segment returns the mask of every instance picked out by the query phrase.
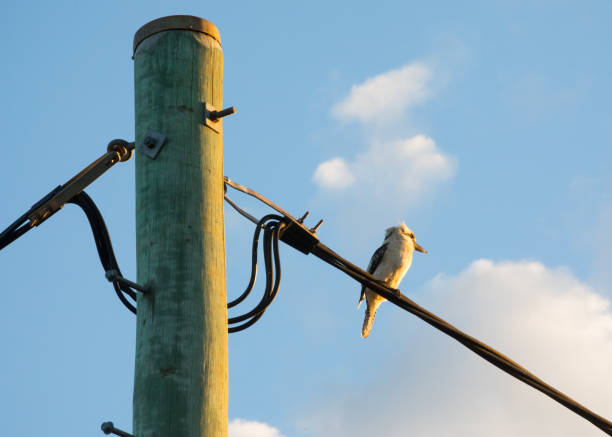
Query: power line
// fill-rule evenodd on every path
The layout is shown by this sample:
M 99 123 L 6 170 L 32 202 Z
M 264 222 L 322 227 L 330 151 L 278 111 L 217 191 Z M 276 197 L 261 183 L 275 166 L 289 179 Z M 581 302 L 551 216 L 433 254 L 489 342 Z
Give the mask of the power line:
M 590 422 L 608 435 L 612 435 L 612 422 L 592 411 L 540 379 L 519 364 L 495 349 L 475 338 L 463 332 L 402 294 L 400 290 L 388 287 L 382 282 L 366 271 L 353 264 L 319 241 L 312 229 L 307 229 L 302 223 L 303 219 L 297 219 L 255 191 L 225 178 L 225 183 L 236 189 L 256 198 L 282 214 L 285 226 L 293 231 L 281 234 L 281 239 L 290 245 L 306 253 L 310 253 L 346 274 L 360 283 L 366 286 L 395 305 L 415 315 L 432 326 L 450 336 L 487 361 L 512 376 L 541 392 Z M 229 201 L 230 205 L 237 209 L 241 214 L 248 218 L 252 216 L 239 208 L 234 202 Z
M 64 184 L 58 186 L 37 202 L 25 213 L 0 233 L 0 251 L 37 225 L 38 226 L 61 209 L 67 203 L 71 203 L 80 207 L 86 215 L 90 224 L 101 263 L 105 271 L 106 278 L 111 282 L 120 301 L 132 312 L 136 315 L 136 306 L 127 299 L 137 302 L 136 291 L 147 292 L 140 285 L 126 279 L 122 275 L 115 256 L 109 234 L 102 216 L 94 202 L 83 190 L 116 163 L 128 161 L 133 154 L 134 144 L 120 139 L 116 139 L 109 142 L 106 153 L 92 163 Z

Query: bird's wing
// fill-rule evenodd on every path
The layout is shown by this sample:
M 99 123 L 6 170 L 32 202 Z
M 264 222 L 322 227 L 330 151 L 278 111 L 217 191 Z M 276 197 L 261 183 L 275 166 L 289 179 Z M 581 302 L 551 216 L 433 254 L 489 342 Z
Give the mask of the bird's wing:
M 383 258 L 387 248 L 389 244 L 385 243 L 378 248 L 374 253 L 371 259 L 367 269 L 368 273 L 373 274 L 376 270 Z M 366 285 L 362 285 L 360 297 L 358 304 L 358 309 L 365 296 Z

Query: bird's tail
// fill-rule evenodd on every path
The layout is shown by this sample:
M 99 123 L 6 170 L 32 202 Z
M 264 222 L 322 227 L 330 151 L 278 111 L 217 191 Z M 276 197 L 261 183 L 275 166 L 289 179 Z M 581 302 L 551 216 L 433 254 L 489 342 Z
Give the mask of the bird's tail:
M 366 308 L 364 321 L 363 323 L 361 336 L 363 337 L 361 338 L 366 338 L 369 336 L 374 320 L 377 311 L 377 307 L 375 308 L 371 311 L 371 308 L 369 304 Z

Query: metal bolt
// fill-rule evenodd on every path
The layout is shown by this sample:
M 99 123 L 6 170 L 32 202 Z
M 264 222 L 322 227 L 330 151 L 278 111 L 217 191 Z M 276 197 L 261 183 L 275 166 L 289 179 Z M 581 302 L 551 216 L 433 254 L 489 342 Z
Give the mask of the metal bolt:
M 314 227 L 310 229 L 310 232 L 315 233 L 316 233 L 316 232 L 323 222 L 323 220 L 320 220 Z
M 304 215 L 296 221 L 300 222 L 298 223 L 303 223 L 306 218 L 309 214 L 309 213 L 307 210 Z
M 211 121 L 215 121 L 219 119 L 220 118 L 230 115 L 236 112 L 236 108 L 232 106 L 219 111 L 211 111 L 209 114 L 209 118 Z
M 101 426 L 102 431 L 106 434 L 110 434 L 114 428 L 114 426 L 113 422 L 103 422 Z
M 153 138 L 149 136 L 145 137 L 143 142 L 146 147 L 151 148 L 151 149 L 155 147 L 155 142 Z
M 110 422 L 104 422 L 101 426 L 101 430 L 107 435 L 112 433 L 121 437 L 134 437 L 133 435 L 119 429 L 115 428 L 113 422 L 108 421 Z

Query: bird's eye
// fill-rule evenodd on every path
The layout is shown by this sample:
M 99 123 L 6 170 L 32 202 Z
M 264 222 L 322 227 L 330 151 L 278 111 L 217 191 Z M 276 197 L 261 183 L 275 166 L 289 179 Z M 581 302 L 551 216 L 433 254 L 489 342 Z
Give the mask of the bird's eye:
M 409 234 L 410 238 L 414 239 L 415 237 L 413 233 Z

